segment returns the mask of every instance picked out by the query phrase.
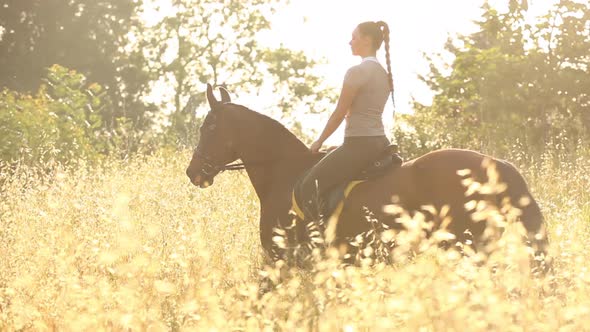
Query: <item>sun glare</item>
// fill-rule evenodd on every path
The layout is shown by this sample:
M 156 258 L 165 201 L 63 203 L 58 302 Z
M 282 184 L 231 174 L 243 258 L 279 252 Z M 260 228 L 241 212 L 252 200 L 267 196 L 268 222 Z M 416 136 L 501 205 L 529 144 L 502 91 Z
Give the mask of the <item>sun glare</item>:
M 4 1 L 0 15 L 0 164 L 0 331 L 569 331 L 590 331 L 590 137 L 588 60 L 590 0 L 564 0 L 550 12 L 557 0 L 225 0 L 101 0 L 96 7 L 84 0 L 53 1 L 51 13 L 38 1 Z M 398 148 L 387 147 L 366 162 L 372 170 L 344 175 L 367 152 L 351 138 L 355 157 L 319 171 L 311 196 L 297 184 L 314 177 L 313 165 L 324 164 L 313 143 L 335 108 L 331 92 L 340 90 L 346 70 L 362 61 L 350 53 L 351 32 L 360 22 L 381 20 L 388 23 L 396 105 L 387 100 L 383 117 L 388 135 Z M 524 20 L 497 20 L 481 7 L 485 1 L 502 13 L 517 2 L 528 2 Z M 268 12 L 271 28 L 257 34 L 258 4 Z M 326 151 L 344 141 L 344 124 L 320 148 Z M 143 6 L 133 17 L 114 3 Z M 525 45 L 513 25 L 528 24 L 522 31 L 533 35 Z M 450 61 L 440 74 L 428 66 Z M 435 99 L 419 75 L 437 89 Z M 433 106 L 411 109 L 413 100 Z M 385 66 L 385 52 L 381 48 L 376 57 Z M 269 14 L 277 2 L 288 3 Z M 449 40 L 457 49 L 444 51 Z
M 351 55 L 349 41 L 351 32 L 359 22 L 382 20 L 389 24 L 391 32 L 391 58 L 395 89 L 395 113 L 411 113 L 412 101 L 416 100 L 422 103 L 429 104 L 432 98 L 432 91 L 417 78 L 428 71 L 428 64 L 423 55 L 441 51 L 449 36 L 472 33 L 476 28 L 474 22 L 480 18 L 482 1 L 465 0 L 445 1 L 427 0 L 405 1 L 373 0 L 338 2 L 334 0 L 298 0 L 277 11 L 271 18 L 272 29 L 259 33 L 259 39 L 262 44 L 271 47 L 285 46 L 290 48 L 304 51 L 313 58 L 324 62 L 317 67 L 317 74 L 324 78 L 328 87 L 338 90 L 345 72 L 349 67 L 356 64 L 359 60 Z M 145 6 L 142 16 L 148 24 L 153 25 L 166 16 L 173 15 L 175 10 L 170 1 L 153 1 Z M 271 114 L 276 107 L 276 102 L 271 95 L 265 97 L 242 94 L 238 97 L 243 104 L 256 106 L 258 110 Z M 294 114 L 300 114 L 305 127 L 320 131 L 329 114 L 315 115 L 304 115 L 308 110 L 296 110 Z M 536 16 L 543 14 L 556 0 L 529 1 L 528 18 L 533 23 Z M 386 127 L 390 129 L 394 121 L 393 104 L 388 102 L 383 116 Z M 331 144 L 339 144 L 342 139 L 342 127 L 326 143 Z M 488 2 L 502 11 L 507 9 L 506 1 L 492 0 Z M 385 65 L 384 52 L 382 48 L 377 55 L 380 62 Z M 157 100 L 159 96 L 152 96 L 149 100 Z M 165 86 L 160 86 L 159 91 L 167 90 Z
M 144 19 L 148 26 L 152 26 L 156 24 L 160 21 L 167 16 L 174 15 L 176 10 L 170 1 L 145 1 L 144 6 L 141 16 Z

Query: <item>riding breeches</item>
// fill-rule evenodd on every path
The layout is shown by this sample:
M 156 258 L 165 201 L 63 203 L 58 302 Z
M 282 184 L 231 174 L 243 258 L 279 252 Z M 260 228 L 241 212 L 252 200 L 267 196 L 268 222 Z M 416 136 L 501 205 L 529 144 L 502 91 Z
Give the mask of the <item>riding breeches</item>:
M 377 158 L 390 143 L 386 136 L 354 136 L 352 137 L 345 137 L 343 144 L 326 155 L 303 176 L 295 186 L 295 194 L 306 202 L 305 206 L 316 206 L 317 211 L 308 211 L 315 216 L 320 211 L 321 201 L 325 194 L 336 186 L 351 180 Z

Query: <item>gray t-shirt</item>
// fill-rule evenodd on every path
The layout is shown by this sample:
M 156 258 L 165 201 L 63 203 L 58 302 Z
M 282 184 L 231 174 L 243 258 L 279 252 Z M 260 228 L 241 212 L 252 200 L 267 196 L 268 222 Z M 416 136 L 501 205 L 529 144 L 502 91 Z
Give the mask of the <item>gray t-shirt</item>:
M 344 84 L 351 86 L 358 87 L 358 91 L 353 101 L 350 109 L 346 117 L 345 137 L 356 136 L 380 136 L 385 134 L 382 116 L 385 104 L 390 94 L 390 90 L 388 78 L 388 74 L 381 64 L 375 61 L 365 59 L 361 64 L 354 66 L 347 71 L 344 80 Z

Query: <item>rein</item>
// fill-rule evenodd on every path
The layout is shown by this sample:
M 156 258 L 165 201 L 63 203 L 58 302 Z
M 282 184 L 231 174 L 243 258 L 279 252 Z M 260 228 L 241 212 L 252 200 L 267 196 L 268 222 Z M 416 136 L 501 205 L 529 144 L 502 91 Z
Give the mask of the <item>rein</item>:
M 225 171 L 242 170 L 246 168 L 245 164 L 243 163 L 236 163 L 232 164 L 229 164 L 219 168 L 221 172 Z M 253 162 L 249 163 L 249 164 L 254 166 L 267 164 L 276 162 L 277 161 L 281 159 L 279 158 L 275 158 L 277 159 L 273 159 L 262 161 Z
M 241 170 L 245 169 L 245 164 L 243 163 L 236 163 L 234 164 L 229 164 L 222 167 L 221 169 L 222 173 L 224 171 L 228 171 Z
M 203 165 L 202 172 L 208 175 L 214 172 L 220 173 L 226 171 L 231 171 L 242 170 L 246 169 L 245 163 L 239 163 L 227 164 L 223 166 L 217 166 L 213 165 L 211 159 L 206 156 L 195 149 L 196 155 L 200 157 L 203 161 Z M 275 162 L 281 158 L 276 158 L 278 159 L 274 159 L 248 163 L 253 166 L 266 164 Z

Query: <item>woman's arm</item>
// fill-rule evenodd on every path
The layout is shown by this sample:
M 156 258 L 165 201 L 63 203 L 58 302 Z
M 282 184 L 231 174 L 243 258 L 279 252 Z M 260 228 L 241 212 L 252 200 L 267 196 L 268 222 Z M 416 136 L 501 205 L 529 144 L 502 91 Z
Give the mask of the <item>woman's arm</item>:
M 315 153 L 318 152 L 325 140 L 329 138 L 334 131 L 340 126 L 352 104 L 352 102 L 358 91 L 358 87 L 346 84 L 344 84 L 342 88 L 338 102 L 335 110 L 331 115 L 322 132 L 318 140 L 317 140 L 311 145 L 310 150 Z

